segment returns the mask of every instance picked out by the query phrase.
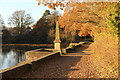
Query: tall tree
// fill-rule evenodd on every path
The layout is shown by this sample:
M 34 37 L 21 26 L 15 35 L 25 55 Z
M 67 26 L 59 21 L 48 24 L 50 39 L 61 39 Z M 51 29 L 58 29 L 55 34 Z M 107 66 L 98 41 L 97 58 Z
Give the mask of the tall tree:
M 61 15 L 57 10 L 53 10 L 55 11 L 52 11 L 49 17 L 50 23 L 51 26 L 55 26 L 56 22 L 57 19 L 58 21 L 61 16 Z
M 43 19 L 47 19 L 49 17 L 50 13 L 50 11 L 48 10 L 46 10 L 43 15 L 42 17 Z
M 60 13 L 58 11 L 54 10 L 53 13 L 52 11 L 49 17 L 49 25 L 50 29 L 48 35 L 48 41 L 49 43 L 53 43 L 55 35 L 55 30 L 56 24 L 56 20 L 58 20 L 60 16 Z
M 29 40 L 31 40 L 31 42 L 36 43 L 47 43 L 47 39 L 49 28 L 50 28 L 48 24 L 49 24 L 49 20 L 50 12 L 51 11 L 47 10 L 43 13 L 42 19 L 41 17 L 34 26 L 33 28 L 34 28 L 30 33 L 30 38 L 33 38 Z
M 74 41 L 78 40 L 79 37 L 86 36 L 93 36 L 93 34 L 95 27 L 99 22 L 100 18 L 94 13 L 93 12 L 93 7 L 94 7 L 93 3 L 87 3 L 84 2 L 80 3 L 72 3 L 68 5 L 70 6 L 66 6 L 64 12 L 65 12 L 61 18 L 59 19 L 60 27 L 63 28 L 64 28 L 64 37 L 69 40 L 66 41 L 70 40 L 74 42 Z
M 19 29 L 18 30 L 20 33 L 25 30 L 26 27 L 31 26 L 34 21 L 30 14 L 26 14 L 26 12 L 24 10 L 15 11 L 13 14 L 10 16 L 10 18 L 8 19 L 9 23 L 8 24 L 15 27 L 18 27 Z M 20 30 L 19 30 L 20 29 Z

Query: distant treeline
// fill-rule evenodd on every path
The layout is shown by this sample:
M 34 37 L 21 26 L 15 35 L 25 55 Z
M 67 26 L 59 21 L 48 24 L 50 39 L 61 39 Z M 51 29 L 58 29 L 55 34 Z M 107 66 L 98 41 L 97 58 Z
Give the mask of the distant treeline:
M 3 32 L 2 39 L 2 43 L 5 44 L 49 44 L 53 43 L 53 42 L 55 38 L 55 34 L 56 20 L 58 20 L 60 16 L 60 15 L 57 11 L 53 11 L 51 14 L 49 10 L 46 10 L 42 17 L 42 18 L 39 19 L 36 24 L 35 23 L 32 27 L 26 26 L 28 27 L 19 26 L 11 28 L 8 28 L 4 27 L 2 31 Z M 62 43 L 78 42 L 87 38 L 91 38 L 90 36 L 82 37 L 81 38 L 78 34 L 73 37 L 72 35 L 67 35 L 65 31 L 65 28 L 60 28 L 60 35 Z M 67 37 L 64 36 L 66 35 Z

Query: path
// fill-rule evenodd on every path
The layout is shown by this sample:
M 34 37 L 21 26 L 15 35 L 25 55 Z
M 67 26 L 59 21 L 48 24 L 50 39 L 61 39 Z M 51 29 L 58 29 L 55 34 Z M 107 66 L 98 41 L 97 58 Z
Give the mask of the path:
M 37 69 L 33 71 L 31 71 L 23 76 L 23 78 L 98 78 L 100 77 L 100 73 L 98 73 L 94 66 L 94 65 L 90 59 L 90 55 L 92 55 L 91 50 L 91 48 L 89 46 L 92 44 L 86 44 L 82 46 L 81 46 L 76 49 L 77 50 L 71 53 L 67 53 L 69 54 L 60 57 L 54 58 L 47 62 L 45 62 Z

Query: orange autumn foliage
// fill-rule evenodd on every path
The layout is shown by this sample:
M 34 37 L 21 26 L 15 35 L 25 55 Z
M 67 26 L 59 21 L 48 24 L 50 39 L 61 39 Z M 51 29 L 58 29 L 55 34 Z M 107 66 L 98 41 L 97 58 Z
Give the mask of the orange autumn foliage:
M 36 25 L 33 25 L 32 28 L 35 29 L 36 27 Z
M 76 31 L 80 31 L 78 33 L 79 36 L 86 36 L 88 35 L 93 36 L 93 30 L 95 29 L 95 25 L 98 23 L 99 19 L 99 17 L 93 13 L 91 9 L 92 9 L 93 5 L 89 3 L 84 3 L 85 2 L 81 3 L 71 3 L 68 7 L 67 5 L 64 11 L 65 12 L 61 18 L 60 17 L 59 21 L 61 28 L 63 28 L 68 27 L 66 31 L 69 29 L 69 32 L 72 32 L 72 36 Z
M 55 0 L 57 1 L 51 0 L 36 0 L 38 1 L 38 5 L 43 4 L 43 5 L 49 7 L 47 8 L 54 9 L 55 11 L 56 7 L 60 7 L 61 10 L 64 10 L 62 9 L 70 3 L 68 0 L 67 2 L 61 1 Z

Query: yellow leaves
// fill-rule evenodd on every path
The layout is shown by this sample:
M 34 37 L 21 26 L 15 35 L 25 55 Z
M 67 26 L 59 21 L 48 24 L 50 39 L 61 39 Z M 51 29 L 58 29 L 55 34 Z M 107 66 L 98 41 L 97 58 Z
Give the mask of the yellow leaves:
M 87 36 L 89 34 L 86 32 L 79 31 L 79 34 L 77 35 L 82 36 Z
M 98 16 L 94 15 L 95 14 L 89 13 L 89 12 L 91 8 L 87 6 L 91 6 L 90 4 L 86 3 L 72 3 L 68 4 L 70 3 L 66 3 L 66 5 L 70 4 L 68 5 L 70 6 L 66 6 L 64 12 L 65 10 L 65 12 L 60 20 L 61 26 L 64 27 L 62 26 L 67 27 L 69 27 L 69 29 L 74 30 L 78 30 L 79 32 L 79 36 L 84 36 L 89 35 L 93 36 L 94 32 L 93 30 L 95 30 L 95 22 L 97 22 Z M 62 7 L 65 6 L 61 3 L 57 3 L 62 6 L 59 6 L 62 8 L 59 8 L 63 10 Z M 75 23 L 77 24 L 72 24 Z
M 63 10 L 63 8 L 59 8 L 62 10 Z
M 36 25 L 33 25 L 32 28 L 35 29 L 36 27 Z
M 50 4 L 49 3 L 48 8 L 52 8 L 52 5 Z
M 58 0 L 55 5 L 56 5 L 57 8 L 58 6 Z
M 54 8 L 56 4 L 54 2 L 53 4 Z
M 62 3 L 60 1 L 58 5 L 60 5 L 60 7 L 62 7 Z
M 45 0 L 45 3 L 49 2 L 47 1 L 49 0 Z
M 61 8 L 63 5 L 62 3 L 59 4 Z
M 64 8 L 66 3 L 58 2 L 60 1 L 52 2 L 55 0 L 36 0 L 38 1 L 38 5 L 43 4 L 43 5 L 48 7 L 48 8 L 56 10 L 57 9 L 55 8 L 60 6 L 60 9 L 63 10 L 63 8 Z M 67 4 L 68 4 L 68 3 L 67 2 Z
M 53 0 L 50 0 L 50 2 L 53 2 Z
M 40 4 L 40 2 L 38 2 L 38 7 Z
M 46 3 L 43 5 L 46 6 L 48 4 Z
M 56 8 L 53 9 L 56 10 Z
M 64 3 L 63 6 L 64 7 L 65 7 Z
M 68 3 L 66 3 L 66 6 L 68 6 Z
M 90 36 L 93 36 L 94 35 L 92 31 L 90 34 Z

